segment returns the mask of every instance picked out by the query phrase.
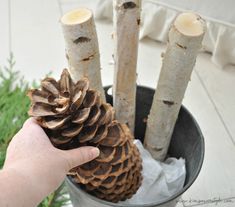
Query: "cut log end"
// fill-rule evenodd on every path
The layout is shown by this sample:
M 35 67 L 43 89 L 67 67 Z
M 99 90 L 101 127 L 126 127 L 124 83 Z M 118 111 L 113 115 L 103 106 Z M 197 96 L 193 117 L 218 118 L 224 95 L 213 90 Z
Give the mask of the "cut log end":
M 189 36 L 198 36 L 202 35 L 205 31 L 205 23 L 199 15 L 192 13 L 183 13 L 178 16 L 177 17 L 174 23 L 175 28 L 181 33 L 184 35 Z
M 61 19 L 61 22 L 66 25 L 74 25 L 83 23 L 89 20 L 92 16 L 92 11 L 88 9 L 84 8 L 78 8 L 80 9 L 73 10 L 63 15 Z

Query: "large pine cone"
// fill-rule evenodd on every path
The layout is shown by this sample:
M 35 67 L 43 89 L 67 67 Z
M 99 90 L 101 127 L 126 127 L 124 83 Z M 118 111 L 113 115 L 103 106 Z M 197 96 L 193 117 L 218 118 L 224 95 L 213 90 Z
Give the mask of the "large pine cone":
M 131 197 L 138 189 L 141 184 L 142 179 L 141 172 L 142 168 L 140 155 L 138 149 L 133 143 L 133 137 L 129 129 L 125 124 L 121 124 L 116 120 L 114 120 L 114 111 L 111 105 L 107 103 L 102 103 L 98 92 L 89 88 L 89 83 L 87 79 L 82 79 L 75 84 L 73 83 L 67 70 L 65 68 L 58 82 L 52 78 L 45 78 L 41 83 L 41 89 L 33 89 L 29 91 L 28 96 L 30 97 L 32 104 L 29 111 L 29 115 L 37 118 L 39 124 L 43 127 L 53 144 L 60 149 L 69 149 L 81 146 L 97 146 L 100 150 L 100 156 L 94 160 L 73 169 L 69 173 L 75 182 L 80 184 L 90 193 L 100 198 L 108 201 L 117 202 Z

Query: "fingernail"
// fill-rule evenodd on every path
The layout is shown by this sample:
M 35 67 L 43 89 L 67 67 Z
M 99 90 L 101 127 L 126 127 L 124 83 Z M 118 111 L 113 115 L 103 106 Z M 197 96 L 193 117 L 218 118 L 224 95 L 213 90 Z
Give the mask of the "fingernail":
M 100 150 L 97 148 L 93 148 L 92 150 L 91 148 L 92 155 L 93 153 L 94 158 L 98 157 L 100 153 Z

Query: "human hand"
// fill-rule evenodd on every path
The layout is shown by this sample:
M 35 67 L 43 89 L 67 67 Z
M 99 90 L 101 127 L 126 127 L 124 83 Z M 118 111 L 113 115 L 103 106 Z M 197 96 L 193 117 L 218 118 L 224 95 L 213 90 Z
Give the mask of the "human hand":
M 56 148 L 52 145 L 47 136 L 41 127 L 36 123 L 35 119 L 29 118 L 25 123 L 21 130 L 15 135 L 7 149 L 7 153 L 5 163 L 3 169 L 4 170 L 13 172 L 19 176 L 26 181 L 25 182 L 31 186 L 27 191 L 35 192 L 37 203 L 47 195 L 55 190 L 63 181 L 65 177 L 67 172 L 72 168 L 82 164 L 89 161 L 93 159 L 99 155 L 99 150 L 94 147 L 83 147 L 76 149 L 64 151 Z

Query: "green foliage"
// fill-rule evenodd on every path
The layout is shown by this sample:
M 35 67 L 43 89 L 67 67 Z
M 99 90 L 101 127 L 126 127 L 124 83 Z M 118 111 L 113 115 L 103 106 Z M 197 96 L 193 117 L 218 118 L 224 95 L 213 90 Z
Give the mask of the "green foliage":
M 4 163 L 6 152 L 7 147 L 9 143 L 12 138 L 22 126 L 24 122 L 28 117 L 27 111 L 28 111 L 30 105 L 30 101 L 26 95 L 28 88 L 28 83 L 21 77 L 19 73 L 13 69 L 15 64 L 15 62 L 12 54 L 10 54 L 10 58 L 8 60 L 8 64 L 6 67 L 0 68 L 0 170 Z M 40 203 L 38 207 L 60 207 L 66 204 L 69 200 L 67 196 L 64 196 L 67 194 L 63 185 L 53 193 L 46 198 Z M 32 83 L 35 85 L 35 82 Z
M 60 207 L 66 205 L 69 201 L 68 195 L 65 187 L 63 186 L 65 185 L 61 185 L 57 190 L 46 198 L 40 203 L 38 207 Z
M 5 158 L 5 154 L 6 148 L 11 139 L 14 135 L 21 127 L 24 122 L 28 117 L 27 112 L 30 103 L 28 98 L 26 97 L 26 93 L 28 86 L 24 81 L 19 75 L 19 73 L 13 70 L 14 64 L 15 66 L 15 61 L 13 60 L 13 56 L 11 55 L 8 61 L 8 66 L 6 67 L 0 68 L 0 167 L 1 169 Z

